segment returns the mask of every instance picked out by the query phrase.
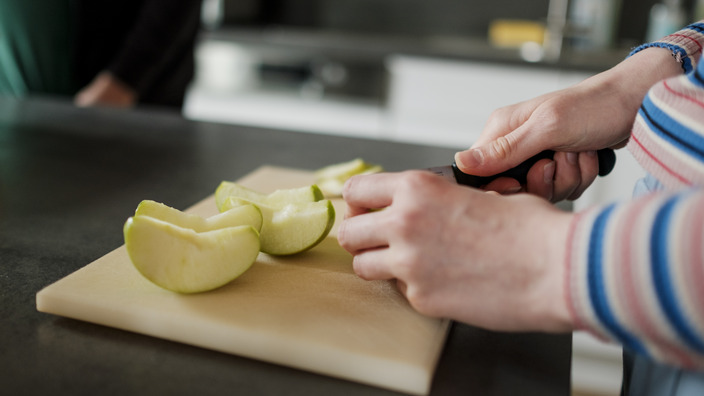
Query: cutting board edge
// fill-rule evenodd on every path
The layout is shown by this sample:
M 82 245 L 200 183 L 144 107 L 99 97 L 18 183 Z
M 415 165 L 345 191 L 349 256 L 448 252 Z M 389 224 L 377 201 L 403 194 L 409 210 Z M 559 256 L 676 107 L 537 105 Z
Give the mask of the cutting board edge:
M 201 342 L 195 342 L 189 338 L 176 335 L 187 333 L 190 329 L 177 321 L 166 320 L 163 325 L 156 329 L 151 329 L 134 324 L 130 327 L 122 325 L 119 321 L 110 319 L 114 312 L 108 311 L 96 304 L 85 303 L 81 306 L 76 304 L 74 299 L 56 294 L 50 285 L 36 293 L 36 305 L 39 312 L 46 313 L 139 334 L 229 354 L 349 381 L 407 393 L 420 396 L 429 395 L 436 366 L 442 352 L 451 321 L 443 319 L 435 336 L 442 341 L 434 345 L 428 353 L 427 367 L 410 364 L 396 360 L 351 353 L 345 355 L 350 371 L 331 370 L 330 362 L 322 357 L 329 356 L 334 349 L 292 340 L 288 342 L 283 338 L 279 337 L 277 342 L 272 345 L 271 338 L 258 336 L 262 339 L 256 343 L 256 332 L 241 331 L 242 335 L 233 334 L 233 330 L 228 327 L 221 328 L 219 337 L 211 336 Z M 311 349 L 319 349 L 315 361 L 304 363 L 294 358 L 310 354 Z M 291 358 L 281 357 L 281 351 L 287 349 Z M 268 347 L 273 353 L 262 353 L 262 346 Z M 139 315 L 135 315 L 133 323 L 138 323 Z M 383 364 L 384 370 L 372 369 Z M 62 309 L 69 305 L 74 309 Z M 239 339 L 243 341 L 240 345 L 236 345 Z M 169 334 L 165 333 L 164 329 L 170 329 Z M 75 313 L 82 310 L 83 315 Z M 122 319 L 126 318 L 123 311 Z

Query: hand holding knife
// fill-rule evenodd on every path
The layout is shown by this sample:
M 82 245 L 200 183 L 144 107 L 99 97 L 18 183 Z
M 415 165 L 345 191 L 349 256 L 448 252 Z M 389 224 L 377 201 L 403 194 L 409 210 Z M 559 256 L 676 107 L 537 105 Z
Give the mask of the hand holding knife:
M 553 150 L 546 150 L 532 157 L 515 167 L 508 170 L 492 176 L 479 176 L 467 174 L 459 170 L 455 163 L 451 165 L 429 168 L 430 171 L 459 184 L 477 188 L 481 187 L 500 177 L 507 177 L 515 179 L 521 184 L 525 184 L 528 171 L 536 162 L 542 159 L 552 159 L 555 153 Z M 610 173 L 614 166 L 616 160 L 614 151 L 610 149 L 602 149 L 597 151 L 599 167 L 599 176 L 604 176 Z

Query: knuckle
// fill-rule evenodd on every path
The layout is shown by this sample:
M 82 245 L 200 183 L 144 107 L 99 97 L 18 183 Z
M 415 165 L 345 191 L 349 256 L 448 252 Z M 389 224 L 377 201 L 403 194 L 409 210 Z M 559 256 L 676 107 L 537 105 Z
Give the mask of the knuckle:
M 428 312 L 428 303 L 430 295 L 428 290 L 424 264 L 421 256 L 416 249 L 410 248 L 397 256 L 395 264 L 397 271 L 398 277 L 403 280 L 407 286 L 406 293 L 406 297 L 413 308 L 422 313 Z
M 352 176 L 344 183 L 342 191 L 342 195 L 343 199 L 345 199 L 350 196 L 352 192 L 355 188 L 358 179 L 357 176 Z
M 498 128 L 504 125 L 508 115 L 512 114 L 511 108 L 507 107 L 498 108 L 491 111 L 486 123 L 486 127 L 493 128 Z
M 427 195 L 437 194 L 438 190 L 445 180 L 430 172 L 417 170 L 403 172 L 397 187 L 396 196 L 401 197 L 414 197 L 418 199 Z
M 389 227 L 392 229 L 394 235 L 396 235 L 401 240 L 407 243 L 412 244 L 414 238 L 419 225 L 422 221 L 423 212 L 419 206 L 408 206 L 405 210 L 397 212 L 397 215 L 390 219 Z
M 347 221 L 343 221 L 340 225 L 337 232 L 337 239 L 340 246 L 344 249 L 348 251 L 350 251 L 349 241 L 347 236 L 348 228 L 348 223 Z
M 433 305 L 431 296 L 425 288 L 417 287 L 418 286 L 410 287 L 410 285 L 406 292 L 406 297 L 410 305 L 418 312 L 424 315 L 429 316 L 437 316 L 437 308 Z
M 493 157 L 500 159 L 508 158 L 515 150 L 516 142 L 512 135 L 505 135 L 499 137 L 493 141 L 489 148 L 493 154 Z
M 579 181 L 572 181 L 572 182 L 564 184 L 560 186 L 556 186 L 553 196 L 552 200 L 556 202 L 561 201 L 566 199 L 570 200 L 572 195 L 576 192 L 579 186 Z
M 437 179 L 437 176 L 431 173 L 432 172 L 413 170 L 415 171 L 407 171 L 402 173 L 401 181 L 399 187 L 404 190 L 403 193 L 408 192 L 405 190 L 413 190 L 417 191 L 418 188 L 428 185 L 433 180 Z
M 566 199 L 572 201 L 576 200 L 579 198 L 580 198 L 584 191 L 583 189 L 577 189 L 577 190 L 567 197 Z
M 354 256 L 353 259 L 353 270 L 357 276 L 358 276 L 362 279 L 367 280 L 371 279 L 371 278 L 368 267 L 364 265 L 362 261 L 360 256 Z

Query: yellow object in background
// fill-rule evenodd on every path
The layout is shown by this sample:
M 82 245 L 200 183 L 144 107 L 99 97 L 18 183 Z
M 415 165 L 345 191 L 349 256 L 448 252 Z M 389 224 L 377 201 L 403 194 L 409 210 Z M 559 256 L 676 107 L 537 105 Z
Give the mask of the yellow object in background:
M 491 22 L 489 28 L 488 37 L 491 44 L 499 47 L 514 48 L 520 48 L 524 43 L 533 42 L 542 45 L 546 34 L 546 29 L 544 23 L 526 20 L 516 20 L 500 19 Z

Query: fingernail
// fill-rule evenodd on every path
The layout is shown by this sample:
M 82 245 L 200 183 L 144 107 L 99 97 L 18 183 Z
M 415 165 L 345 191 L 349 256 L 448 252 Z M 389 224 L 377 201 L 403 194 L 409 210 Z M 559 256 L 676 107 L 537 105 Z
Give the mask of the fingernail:
M 483 163 L 484 159 L 483 153 L 477 149 L 469 149 L 471 150 L 456 153 L 455 160 L 459 166 L 466 168 L 474 168 L 479 166 Z
M 515 186 L 507 189 L 502 193 L 507 194 L 515 194 L 521 192 L 522 188 L 521 186 Z
M 591 151 L 586 151 L 585 153 L 590 156 L 592 157 L 597 155 L 597 152 L 593 150 Z
M 546 200 L 551 201 L 553 197 L 553 188 L 554 180 L 553 182 L 555 171 L 555 163 L 556 162 L 552 161 L 544 166 L 544 181 L 547 186 L 549 186 L 547 193 Z
M 552 184 L 553 182 L 554 175 L 555 171 L 555 163 L 556 162 L 552 161 L 551 162 L 545 165 L 544 168 L 544 182 L 547 184 Z
M 578 157 L 577 153 L 571 152 L 567 152 L 566 155 L 567 162 L 573 165 L 576 165 L 578 161 Z

